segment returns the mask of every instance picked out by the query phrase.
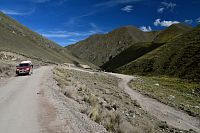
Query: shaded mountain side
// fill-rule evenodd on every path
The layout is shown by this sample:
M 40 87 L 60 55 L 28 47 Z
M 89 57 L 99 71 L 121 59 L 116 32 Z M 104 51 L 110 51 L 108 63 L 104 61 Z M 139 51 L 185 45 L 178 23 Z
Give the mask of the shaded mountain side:
M 181 35 L 162 46 L 148 53 L 134 61 L 117 69 L 117 72 L 128 74 L 138 74 L 145 75 L 149 74 L 160 75 L 169 75 L 192 80 L 196 81 L 200 81 L 200 27 L 198 26 L 192 30 L 182 35 Z
M 68 51 L 57 44 L 32 31 L 18 22 L 11 18 L 0 12 L 0 50 L 3 51 L 8 51 L 25 55 L 30 57 L 39 58 L 41 59 L 59 63 L 69 62 L 73 63 L 74 62 L 81 62 L 77 58 L 73 57 Z
M 66 47 L 68 49 L 75 55 L 83 59 L 87 60 L 96 65 L 100 66 L 111 59 L 124 50 L 134 43 L 143 42 L 149 42 L 153 40 L 154 36 L 155 33 L 148 34 L 136 28 L 131 26 L 126 26 L 128 27 L 123 27 L 115 30 L 107 34 L 100 34 L 94 35 L 90 37 L 85 40 L 79 42 L 73 45 Z
M 188 25 L 180 23 L 176 24 L 174 24 L 169 27 L 166 29 L 162 31 L 154 38 L 153 42 L 156 43 L 164 43 L 169 41 L 174 38 L 175 38 L 180 35 L 189 31 L 192 30 L 192 27 Z
M 128 48 L 123 51 L 119 54 L 101 66 L 104 69 L 108 71 L 113 71 L 119 67 L 129 63 L 130 62 L 135 60 L 146 53 L 151 51 L 165 43 L 169 41 L 173 38 L 178 37 L 178 36 L 191 30 L 193 28 L 191 27 L 181 23 L 179 24 L 174 24 L 162 31 L 157 31 L 147 32 L 148 35 L 154 37 L 153 41 L 152 42 L 142 43 L 138 43 L 134 44 Z
M 110 60 L 101 66 L 101 68 L 107 71 L 113 71 L 117 68 L 122 66 L 134 60 L 147 53 L 148 52 L 149 52 L 162 45 L 163 44 L 156 44 L 149 42 L 145 42 L 147 43 L 136 43 L 132 45 L 128 48 Z

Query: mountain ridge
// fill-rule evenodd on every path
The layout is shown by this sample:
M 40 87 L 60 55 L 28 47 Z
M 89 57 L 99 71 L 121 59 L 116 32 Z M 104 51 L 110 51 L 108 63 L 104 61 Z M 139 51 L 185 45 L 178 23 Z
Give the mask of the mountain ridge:
M 199 26 L 193 28 L 185 24 L 180 23 L 178 24 L 174 24 L 161 31 L 143 32 L 136 28 L 131 26 L 122 27 L 112 31 L 104 35 L 92 36 L 92 40 L 90 37 L 78 43 L 71 46 L 67 47 L 71 52 L 77 56 L 85 59 L 99 66 L 103 69 L 107 71 L 112 71 L 120 73 L 129 74 L 137 74 L 146 75 L 150 74 L 165 75 L 169 75 L 177 77 L 191 79 L 193 80 L 200 79 L 198 73 L 200 73 L 198 68 L 195 67 L 194 70 L 189 70 L 191 69 L 190 65 L 186 61 L 180 62 L 179 59 L 187 60 L 194 64 L 199 62 L 197 56 L 199 56 L 198 52 L 198 48 L 199 42 L 198 43 Z M 111 40 L 105 46 L 103 39 Z M 103 61 L 100 63 L 96 63 L 94 58 L 98 57 L 97 59 Z M 194 71 L 198 71 L 197 72 L 196 76 Z M 87 58 L 88 54 L 91 58 Z M 96 55 L 101 55 L 100 58 Z M 135 37 L 138 39 L 131 39 Z M 141 38 L 137 38 L 138 35 Z M 185 54 L 188 57 L 184 57 Z M 190 71 L 191 74 L 187 73 Z M 105 38 L 100 37 L 104 36 Z M 190 55 L 186 53 L 192 54 Z M 193 49 L 190 51 L 188 50 Z M 92 45 L 92 47 L 89 46 Z
M 18 53 L 34 58 L 36 58 L 36 57 L 41 59 L 59 63 L 70 62 L 70 63 L 77 62 L 81 62 L 80 60 L 72 56 L 69 51 L 60 46 L 54 42 L 46 38 L 31 30 L 17 21 L 1 12 L 0 13 L 0 50 L 3 51 L 7 51 L 11 52 Z
M 153 34 L 151 35 L 140 30 L 135 27 L 131 26 L 126 26 L 114 30 L 106 34 L 96 35 L 91 36 L 84 40 L 72 45 L 65 47 L 68 49 L 73 53 L 73 55 L 79 56 L 80 58 L 85 59 L 96 65 L 100 66 L 127 48 L 132 44 L 134 43 L 141 42 L 152 41 L 153 37 Z
M 138 43 L 141 45 L 135 44 L 133 44 L 129 47 L 120 53 L 112 59 L 107 62 L 100 67 L 104 69 L 107 71 L 113 71 L 119 67 L 124 65 L 132 61 L 149 52 L 171 40 L 182 34 L 191 30 L 193 28 L 189 26 L 184 24 L 174 24 L 162 31 L 153 31 L 156 33 L 151 32 L 147 32 L 150 34 L 154 34 L 155 38 L 151 41 L 153 42 Z
M 199 67 L 200 63 L 200 27 L 197 26 L 192 30 L 181 35 L 168 42 L 164 45 L 163 45 L 139 58 L 117 69 L 116 72 L 118 72 L 128 74 L 134 74 L 147 75 L 151 74 L 156 75 L 166 75 L 173 76 L 181 78 L 183 78 L 195 81 L 199 81 L 200 79 L 200 71 Z

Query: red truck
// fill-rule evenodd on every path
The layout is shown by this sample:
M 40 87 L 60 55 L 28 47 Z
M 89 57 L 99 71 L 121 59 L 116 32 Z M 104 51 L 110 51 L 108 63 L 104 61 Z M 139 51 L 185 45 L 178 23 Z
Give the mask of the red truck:
M 16 74 L 19 75 L 28 75 L 26 74 L 30 75 L 33 74 L 33 65 L 31 61 L 23 61 L 18 65 L 16 67 Z

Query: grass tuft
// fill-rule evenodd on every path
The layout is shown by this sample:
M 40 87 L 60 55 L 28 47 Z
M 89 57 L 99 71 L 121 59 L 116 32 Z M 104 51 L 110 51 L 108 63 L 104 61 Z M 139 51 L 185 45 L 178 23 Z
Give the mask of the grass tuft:
M 137 90 L 142 93 L 154 98 L 166 104 L 174 107 L 178 109 L 184 110 L 186 112 L 190 115 L 195 116 L 200 116 L 200 97 L 199 92 L 200 84 L 196 83 L 189 82 L 181 79 L 166 77 L 141 77 L 137 79 L 132 81 L 130 84 L 131 87 Z

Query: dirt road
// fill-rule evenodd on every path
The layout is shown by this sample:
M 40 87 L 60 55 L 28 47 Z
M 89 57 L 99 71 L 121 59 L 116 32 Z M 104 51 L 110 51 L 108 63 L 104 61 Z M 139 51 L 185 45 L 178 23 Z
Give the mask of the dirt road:
M 122 88 L 130 95 L 132 99 L 137 100 L 141 107 L 149 113 L 154 116 L 160 120 L 165 121 L 170 125 L 177 128 L 182 129 L 188 130 L 191 129 L 199 133 L 200 133 L 200 120 L 197 118 L 192 117 L 185 113 L 180 111 L 178 111 L 171 107 L 159 102 L 158 101 L 147 96 L 145 96 L 132 89 L 128 86 L 128 83 L 135 77 L 121 74 L 110 73 L 110 74 L 122 79 L 119 85 Z
M 134 76 L 122 75 L 124 74 L 109 73 L 105 72 L 108 74 L 112 75 L 121 79 L 121 80 L 119 83 L 120 88 L 124 89 L 126 93 L 128 93 L 131 97 L 132 99 L 137 101 L 145 111 L 154 116 L 158 119 L 162 121 L 166 121 L 168 125 L 170 125 L 176 128 L 181 129 L 187 130 L 189 131 L 191 129 L 199 133 L 200 133 L 200 120 L 197 118 L 190 116 L 187 114 L 183 112 L 177 110 L 158 101 L 147 96 L 143 95 L 136 91 L 132 89 L 128 86 L 128 84 L 131 80 L 135 78 Z M 87 72 L 91 73 L 91 72 L 86 70 L 74 68 L 67 68 L 70 69 Z
M 61 92 L 53 79 L 53 75 L 51 71 L 52 67 L 46 66 L 35 70 L 33 76 L 26 76 L 14 77 L 7 80 L 3 83 L 0 79 L 0 131 L 4 133 L 41 133 L 63 133 L 67 132 L 72 133 L 80 132 L 84 133 L 91 132 L 97 132 L 101 133 L 106 132 L 105 128 L 92 121 L 85 115 L 80 113 L 81 105 L 77 104 L 77 102 L 65 97 Z M 196 131 L 196 132 L 200 132 L 200 124 L 199 119 L 190 116 L 180 111 L 175 110 L 175 109 L 146 96 L 144 96 L 137 92 L 132 89 L 126 84 L 135 77 L 125 75 L 108 73 L 122 79 L 119 85 L 122 88 L 130 95 L 133 100 L 137 100 L 143 109 L 160 120 L 165 121 L 170 125 L 174 126 L 174 127 L 187 130 L 192 129 Z M 74 70 L 88 72 L 88 71 L 76 69 Z
M 81 133 L 96 132 L 103 133 L 107 131 L 102 127 L 104 126 L 99 125 L 92 121 L 84 115 L 80 113 L 81 106 L 77 105 L 77 103 L 65 97 L 60 91 L 55 81 L 51 70 L 53 67 L 49 66 L 45 66 L 35 70 L 33 76 L 25 76 L 13 77 L 6 80 L 2 84 L 2 80 L 0 80 L 0 132 L 5 133 L 72 133 L 83 132 Z
M 44 74 L 49 68 L 45 67 L 42 67 L 42 68 L 35 70 L 34 75 L 30 76 L 26 76 L 14 77 L 10 79 L 9 79 L 8 83 L 0 87 L 0 131 L 6 133 L 27 133 L 27 132 L 31 133 L 35 133 L 39 132 L 39 128 L 37 116 L 38 109 L 37 102 L 37 92 L 41 82 L 40 81 Z

